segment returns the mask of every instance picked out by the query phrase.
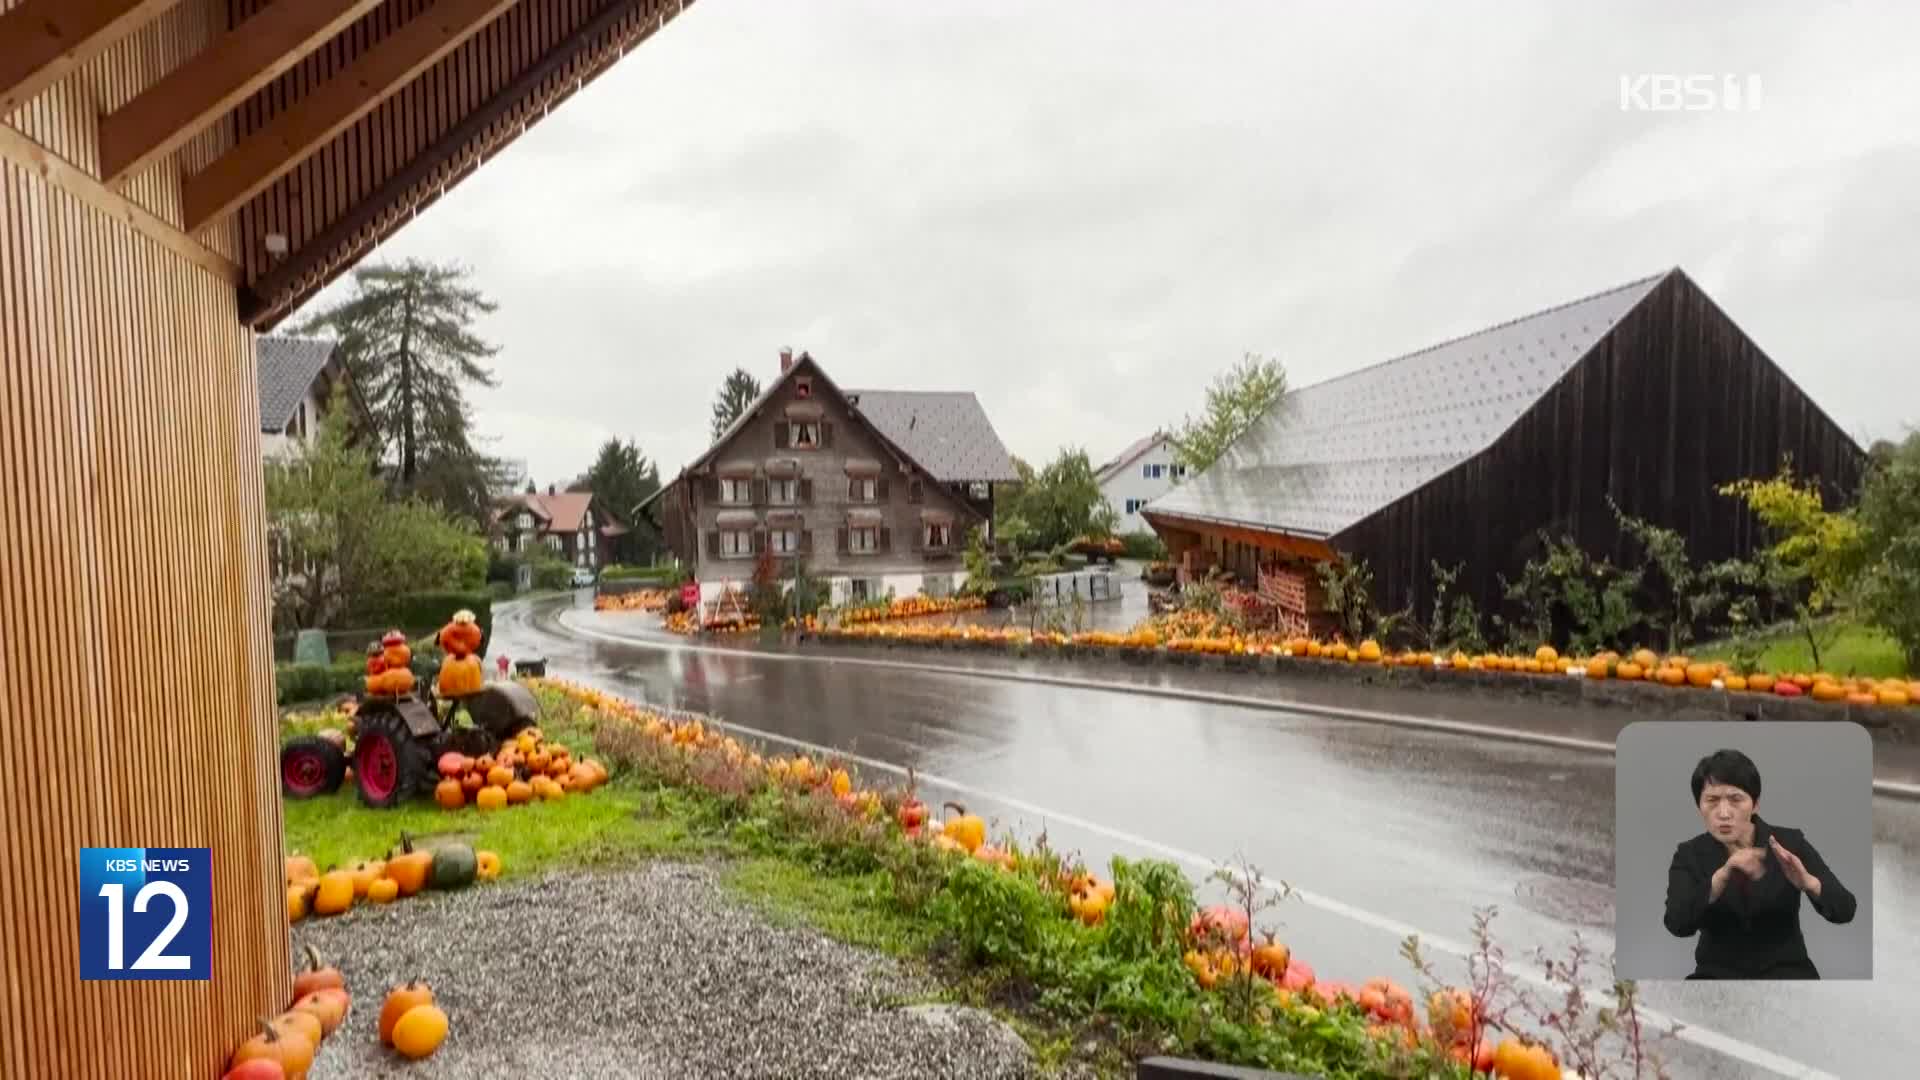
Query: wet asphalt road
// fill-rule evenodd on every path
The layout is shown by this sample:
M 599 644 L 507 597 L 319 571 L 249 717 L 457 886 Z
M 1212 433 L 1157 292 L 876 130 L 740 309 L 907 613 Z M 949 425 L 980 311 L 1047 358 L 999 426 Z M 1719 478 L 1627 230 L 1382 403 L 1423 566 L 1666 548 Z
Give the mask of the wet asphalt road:
M 1044 827 L 1053 842 L 1102 863 L 1110 856 L 1248 860 L 1309 895 L 1274 910 L 1284 936 L 1323 977 L 1353 982 L 1378 973 L 1415 983 L 1398 946 L 1408 931 L 1434 942 L 1466 943 L 1476 909 L 1497 905 L 1496 933 L 1514 959 L 1544 947 L 1562 959 L 1576 930 L 1604 958 L 1612 949 L 1613 774 L 1610 756 L 1288 713 L 1011 682 L 583 639 L 558 626 L 566 601 L 497 608 L 494 648 L 516 658 L 545 656 L 553 673 L 655 704 L 707 712 L 745 727 L 920 771 L 929 799 L 953 797 L 1027 836 Z M 1643 984 L 1646 1005 L 1741 1044 L 1722 1051 L 1676 1040 L 1666 1051 L 1679 1076 L 1740 1077 L 1788 1074 L 1864 1077 L 1899 1076 L 1920 1053 L 1920 915 L 1911 898 L 1920 887 L 1920 804 L 1876 800 L 1873 899 L 1874 981 L 1793 986 Z M 1449 980 L 1463 975 L 1462 961 L 1441 951 L 1434 957 Z M 585 614 L 586 620 L 641 618 Z

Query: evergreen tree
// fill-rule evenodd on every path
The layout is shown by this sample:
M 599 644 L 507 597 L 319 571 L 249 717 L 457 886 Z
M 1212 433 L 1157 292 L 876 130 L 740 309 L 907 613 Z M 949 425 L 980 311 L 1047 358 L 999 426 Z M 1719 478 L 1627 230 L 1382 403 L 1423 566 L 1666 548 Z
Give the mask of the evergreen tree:
M 744 368 L 736 368 L 726 379 L 718 392 L 712 408 L 712 438 L 716 442 L 729 426 L 750 407 L 762 392 L 761 384 Z

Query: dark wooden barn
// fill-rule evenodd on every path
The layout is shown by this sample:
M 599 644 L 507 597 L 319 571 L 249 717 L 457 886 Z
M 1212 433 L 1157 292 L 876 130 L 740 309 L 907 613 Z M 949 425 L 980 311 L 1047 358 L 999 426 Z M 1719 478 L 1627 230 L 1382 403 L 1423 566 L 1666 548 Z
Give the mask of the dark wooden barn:
M 1863 451 L 1683 272 L 1676 269 L 1288 393 L 1211 468 L 1146 507 L 1145 516 L 1187 568 L 1217 564 L 1250 584 L 1263 572 L 1343 555 L 1368 560 L 1382 611 L 1411 605 L 1423 619 L 1431 602 L 1431 564 L 1466 566 L 1459 583 L 1485 613 L 1503 608 L 1499 574 L 1513 578 L 1539 549 L 1540 531 L 1570 535 L 1589 551 L 1623 561 L 1631 554 L 1607 503 L 1686 535 L 1696 560 L 1745 555 L 1759 538 L 1757 521 L 1715 488 L 1734 479 L 1773 474 L 1789 456 L 1797 473 L 1817 478 L 1833 497 L 1852 498 L 1867 462 Z

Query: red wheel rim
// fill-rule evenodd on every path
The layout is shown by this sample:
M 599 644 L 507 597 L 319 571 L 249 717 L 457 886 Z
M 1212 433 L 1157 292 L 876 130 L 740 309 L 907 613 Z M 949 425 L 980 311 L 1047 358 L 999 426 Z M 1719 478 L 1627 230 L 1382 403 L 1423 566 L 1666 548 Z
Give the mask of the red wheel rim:
M 327 763 L 319 752 L 311 750 L 294 751 L 282 759 L 283 785 L 295 794 L 307 795 L 319 792 L 326 785 Z
M 381 734 L 371 734 L 362 739 L 357 748 L 356 759 L 356 777 L 363 791 L 371 798 L 378 800 L 389 798 L 398 783 L 398 766 L 394 749 L 387 737 Z

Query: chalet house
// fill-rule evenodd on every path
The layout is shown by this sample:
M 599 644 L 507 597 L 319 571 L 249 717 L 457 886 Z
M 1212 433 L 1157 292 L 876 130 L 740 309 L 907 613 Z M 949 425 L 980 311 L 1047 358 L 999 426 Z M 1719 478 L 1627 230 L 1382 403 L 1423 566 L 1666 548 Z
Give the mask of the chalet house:
M 627 532 L 623 526 L 595 505 L 592 492 L 560 492 L 550 485 L 546 493 L 530 492 L 504 497 L 498 504 L 489 537 L 496 550 L 506 554 L 525 554 L 533 545 L 542 545 L 575 567 L 597 570 L 610 559 L 613 539 Z
M 1866 466 L 1863 451 L 1681 270 L 1674 269 L 1285 394 L 1216 464 L 1149 504 L 1144 514 L 1188 574 L 1220 566 L 1303 620 L 1319 605 L 1313 564 L 1342 554 L 1365 559 L 1374 573 L 1376 601 L 1383 611 L 1411 605 L 1425 619 L 1432 601 L 1431 565 L 1466 567 L 1458 584 L 1486 614 L 1504 607 L 1500 575 L 1513 579 L 1538 549 L 1542 529 L 1623 563 L 1632 556 L 1609 505 L 1683 534 L 1696 561 L 1745 556 L 1761 538 L 1756 520 L 1715 488 L 1735 479 L 1773 474 L 1789 455 L 1797 473 L 1818 479 L 1834 497 L 1856 492 Z
M 963 554 L 971 529 L 990 526 L 994 485 L 1017 480 L 1010 457 L 972 393 L 930 393 L 839 389 L 810 355 L 782 352 L 780 374 L 720 438 L 639 509 L 659 525 L 669 547 L 693 569 L 704 602 L 749 585 L 761 552 L 771 552 L 784 566 L 803 560 L 809 573 L 829 583 L 831 603 L 917 594 L 946 595 L 964 582 Z
M 284 460 L 314 435 L 325 412 L 334 405 L 336 391 L 344 389 L 345 399 L 366 419 L 371 419 L 358 388 L 337 353 L 336 342 L 325 339 L 260 334 L 255 343 L 262 457 L 267 460 Z
M 1156 432 L 1132 443 L 1117 456 L 1097 468 L 1095 476 L 1102 496 L 1114 513 L 1118 533 L 1144 533 L 1152 530 L 1140 512 L 1153 500 L 1165 494 L 1186 477 L 1187 467 L 1177 460 L 1171 435 L 1165 432 Z

